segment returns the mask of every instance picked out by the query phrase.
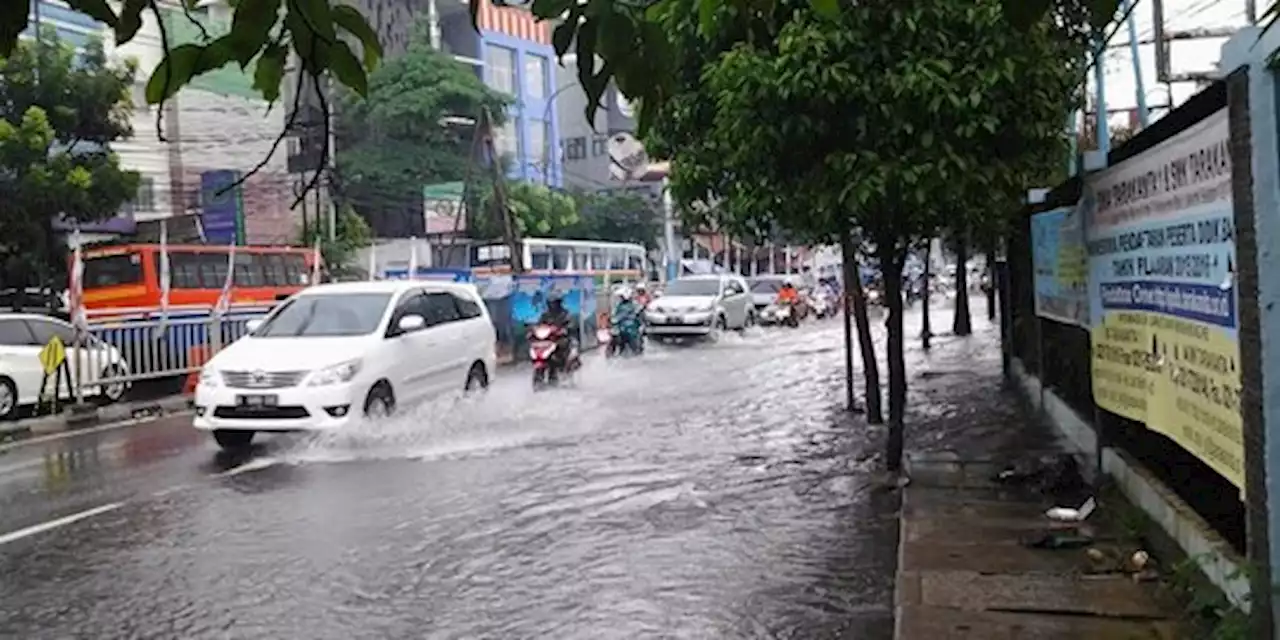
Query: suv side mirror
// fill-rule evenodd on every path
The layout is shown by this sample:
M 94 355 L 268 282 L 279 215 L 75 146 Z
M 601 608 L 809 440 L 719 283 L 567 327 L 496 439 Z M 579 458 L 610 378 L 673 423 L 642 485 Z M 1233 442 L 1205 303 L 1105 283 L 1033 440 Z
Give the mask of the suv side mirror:
M 425 327 L 425 320 L 421 315 L 413 314 L 409 314 L 400 318 L 397 327 L 400 333 L 405 333 L 418 330 Z

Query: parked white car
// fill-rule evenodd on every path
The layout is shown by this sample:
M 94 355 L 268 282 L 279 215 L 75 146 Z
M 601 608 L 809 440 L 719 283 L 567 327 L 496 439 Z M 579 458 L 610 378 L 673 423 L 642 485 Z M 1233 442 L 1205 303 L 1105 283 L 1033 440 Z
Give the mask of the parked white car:
M 740 330 L 755 324 L 756 312 L 744 280 L 738 276 L 726 274 L 687 276 L 668 283 L 661 297 L 651 301 L 646 310 L 647 332 L 656 337 L 704 337 L 715 339 L 725 330 Z
M 77 369 L 86 383 L 82 396 L 105 402 L 117 402 L 124 396 L 130 385 L 126 380 L 129 374 L 129 367 L 116 348 L 92 336 L 84 336 L 79 350 L 74 349 L 77 331 L 73 325 L 60 319 L 34 314 L 0 314 L 0 419 L 13 419 L 21 408 L 39 403 L 43 383 L 46 395 L 51 395 L 55 387 L 51 375 L 47 381 L 40 358 L 41 351 L 55 335 L 62 341 L 65 347 L 67 369 L 74 381 Z M 76 390 L 64 380 L 58 388 L 61 399 L 73 399 Z
M 453 392 L 486 389 L 495 369 L 496 332 L 483 301 L 473 285 L 430 281 L 384 281 L 326 284 L 307 288 L 278 305 L 263 321 L 250 321 L 250 333 L 215 355 L 201 371 L 195 395 L 195 428 L 212 432 L 217 444 L 227 449 L 247 447 L 257 431 L 295 431 L 339 429 L 361 419 L 386 417 L 397 409 Z

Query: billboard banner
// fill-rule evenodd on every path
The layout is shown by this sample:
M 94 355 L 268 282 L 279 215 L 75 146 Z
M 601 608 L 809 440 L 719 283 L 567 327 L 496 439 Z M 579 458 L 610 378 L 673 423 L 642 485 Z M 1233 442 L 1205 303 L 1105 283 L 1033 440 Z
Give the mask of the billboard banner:
M 1235 244 L 1227 115 L 1225 108 L 1144 153 L 1086 178 L 1080 208 L 1086 219 L 1093 389 L 1099 407 L 1137 421 L 1171 438 L 1241 488 L 1244 481 L 1235 260 Z
M 1035 312 L 1037 316 L 1072 325 L 1088 327 L 1090 308 L 1086 285 L 1088 269 L 1083 217 L 1075 206 L 1059 208 L 1033 215 L 1031 219 L 1032 255 L 1034 268 Z

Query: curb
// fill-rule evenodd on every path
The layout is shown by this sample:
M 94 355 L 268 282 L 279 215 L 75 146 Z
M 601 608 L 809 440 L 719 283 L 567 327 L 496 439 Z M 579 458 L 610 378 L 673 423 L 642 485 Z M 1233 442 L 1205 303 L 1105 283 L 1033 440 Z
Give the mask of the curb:
M 174 395 L 155 399 L 125 402 L 100 407 L 90 404 L 75 405 L 60 414 L 30 418 L 7 424 L 0 424 L 0 442 L 15 442 L 36 436 L 75 431 L 109 423 L 132 419 L 160 416 L 185 412 L 191 408 L 190 396 Z

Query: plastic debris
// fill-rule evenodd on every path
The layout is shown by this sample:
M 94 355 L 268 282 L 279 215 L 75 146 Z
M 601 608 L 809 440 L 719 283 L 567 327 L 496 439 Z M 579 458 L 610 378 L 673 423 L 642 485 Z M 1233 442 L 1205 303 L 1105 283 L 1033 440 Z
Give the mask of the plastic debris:
M 1052 520 L 1063 522 L 1081 522 L 1085 520 L 1093 513 L 1096 508 L 1096 501 L 1093 497 L 1089 497 L 1079 508 L 1061 507 L 1054 507 L 1047 510 L 1044 514 Z

